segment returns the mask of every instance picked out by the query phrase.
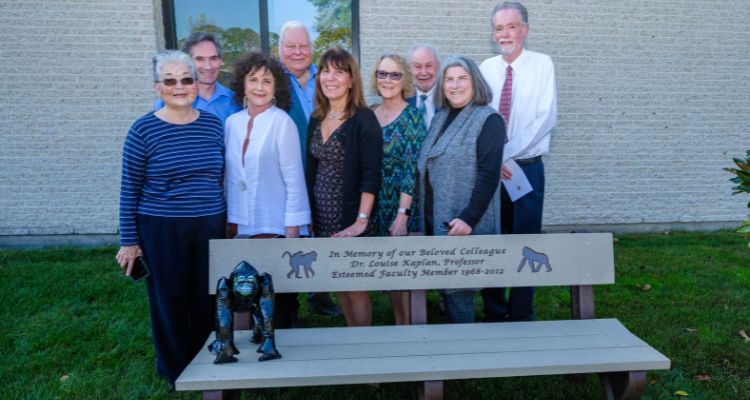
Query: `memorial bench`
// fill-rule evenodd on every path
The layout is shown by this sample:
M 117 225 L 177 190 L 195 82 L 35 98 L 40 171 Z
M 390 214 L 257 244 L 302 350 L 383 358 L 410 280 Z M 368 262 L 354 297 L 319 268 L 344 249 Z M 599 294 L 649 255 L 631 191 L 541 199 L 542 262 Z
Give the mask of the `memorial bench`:
M 235 341 L 240 351 L 238 363 L 215 365 L 213 355 L 203 348 L 175 383 L 177 391 L 204 390 L 204 398 L 228 398 L 237 395 L 239 389 L 420 381 L 420 398 L 441 399 L 443 394 L 442 380 L 564 374 L 599 374 L 606 399 L 634 399 L 640 397 L 646 386 L 646 371 L 670 368 L 670 360 L 631 333 L 617 319 L 595 319 L 593 285 L 614 283 L 613 239 L 611 234 L 584 233 L 492 236 L 254 240 L 214 240 L 210 245 L 210 292 L 219 276 L 227 276 L 238 262 L 246 260 L 259 270 L 272 274 L 276 292 L 313 292 L 359 290 L 411 290 L 411 326 L 394 326 L 276 329 L 276 345 L 283 358 L 260 363 L 247 331 L 235 331 Z M 571 320 L 472 324 L 426 324 L 426 289 L 492 287 L 540 286 L 571 286 Z

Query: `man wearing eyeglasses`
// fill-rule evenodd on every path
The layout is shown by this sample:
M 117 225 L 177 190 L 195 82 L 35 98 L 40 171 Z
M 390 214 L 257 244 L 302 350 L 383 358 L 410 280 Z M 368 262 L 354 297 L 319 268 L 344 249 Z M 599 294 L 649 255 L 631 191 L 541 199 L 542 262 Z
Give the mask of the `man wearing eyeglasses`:
M 221 45 L 213 34 L 204 32 L 193 32 L 186 40 L 181 50 L 190 55 L 195 64 L 198 75 L 198 95 L 193 104 L 194 108 L 214 114 L 223 122 L 231 115 L 241 109 L 233 100 L 234 95 L 232 91 L 221 84 L 218 80 L 223 62 L 222 58 L 223 54 Z M 154 111 L 163 108 L 163 102 L 158 99 L 154 105 Z
M 440 64 L 436 49 L 432 46 L 428 44 L 417 44 L 411 50 L 409 54 L 408 59 L 412 74 L 415 88 L 415 96 L 408 98 L 408 102 L 424 112 L 425 127 L 429 129 L 432 118 L 435 114 L 434 91 L 436 84 L 436 80 Z
M 508 234 L 532 234 L 541 232 L 544 191 L 544 167 L 541 156 L 549 154 L 550 132 L 556 127 L 557 110 L 554 66 L 549 56 L 524 49 L 524 42 L 528 32 L 528 14 L 525 6 L 515 2 L 505 2 L 497 5 L 493 11 L 491 18 L 494 40 L 501 54 L 486 60 L 480 65 L 480 71 L 493 92 L 493 97 L 489 106 L 497 110 L 505 122 L 507 140 L 504 149 L 501 181 L 509 181 L 513 175 L 508 164 L 509 159 L 513 159 L 532 186 L 532 191 L 515 200 L 511 200 L 505 187 L 501 184 L 501 232 Z M 515 321 L 531 320 L 535 318 L 533 307 L 534 287 L 511 288 L 507 303 L 503 288 L 482 289 L 485 321 L 492 322 L 508 320 Z
M 280 29 L 278 53 L 279 60 L 290 82 L 289 92 L 291 93 L 292 105 L 288 113 L 294 122 L 298 130 L 300 140 L 303 165 L 306 165 L 307 143 L 307 130 L 310 117 L 315 107 L 315 78 L 318 70 L 312 63 L 312 43 L 308 28 L 301 22 L 294 19 L 285 23 Z M 327 293 L 308 293 L 308 304 L 314 312 L 324 315 L 336 316 L 341 314 Z M 298 305 L 296 294 L 291 294 L 294 298 L 285 298 L 283 294 L 277 294 L 277 307 L 287 310 L 282 313 L 291 317 L 293 321 L 277 321 L 277 327 L 292 327 L 288 324 L 295 324 Z

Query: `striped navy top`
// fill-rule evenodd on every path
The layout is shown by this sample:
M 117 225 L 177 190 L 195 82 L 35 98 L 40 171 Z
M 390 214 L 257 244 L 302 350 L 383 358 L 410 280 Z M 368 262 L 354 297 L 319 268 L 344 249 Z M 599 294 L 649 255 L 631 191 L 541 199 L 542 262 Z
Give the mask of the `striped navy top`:
M 212 114 L 203 111 L 194 122 L 182 125 L 171 124 L 160 119 L 151 112 L 135 121 L 129 131 L 124 145 L 120 199 L 120 242 L 122 246 L 137 244 L 136 214 L 166 217 L 193 217 L 213 215 L 226 211 L 223 187 L 224 173 L 224 146 L 222 122 Z

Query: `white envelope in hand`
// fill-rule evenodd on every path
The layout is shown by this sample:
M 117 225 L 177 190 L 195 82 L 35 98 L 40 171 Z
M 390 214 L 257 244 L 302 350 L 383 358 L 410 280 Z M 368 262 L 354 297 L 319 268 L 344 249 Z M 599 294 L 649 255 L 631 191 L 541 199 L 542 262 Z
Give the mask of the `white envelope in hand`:
M 513 159 L 509 159 L 505 164 L 511 170 L 512 176 L 509 181 L 501 180 L 510 198 L 514 202 L 526 194 L 532 191 L 532 187 L 526 176 L 521 168 Z

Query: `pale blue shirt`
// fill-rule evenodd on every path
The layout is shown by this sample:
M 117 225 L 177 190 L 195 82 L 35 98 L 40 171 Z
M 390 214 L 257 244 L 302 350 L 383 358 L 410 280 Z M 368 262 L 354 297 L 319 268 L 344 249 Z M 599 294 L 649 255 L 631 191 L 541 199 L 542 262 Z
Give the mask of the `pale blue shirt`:
M 196 99 L 193 103 L 193 107 L 196 109 L 214 114 L 224 123 L 228 117 L 241 109 L 234 101 L 234 93 L 229 89 L 217 82 L 213 95 L 208 100 L 198 95 Z M 160 98 L 154 103 L 153 110 L 155 111 L 163 107 L 164 103 Z
M 294 75 L 285 68 L 284 71 L 291 81 L 291 85 L 294 89 L 295 93 L 300 101 L 307 121 L 310 119 L 310 116 L 314 109 L 315 104 L 315 79 L 317 71 L 315 65 L 311 64 L 309 68 L 310 74 L 305 87 L 302 87 Z

